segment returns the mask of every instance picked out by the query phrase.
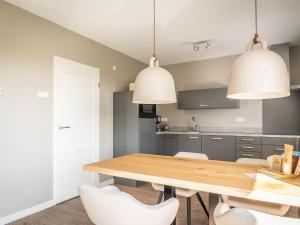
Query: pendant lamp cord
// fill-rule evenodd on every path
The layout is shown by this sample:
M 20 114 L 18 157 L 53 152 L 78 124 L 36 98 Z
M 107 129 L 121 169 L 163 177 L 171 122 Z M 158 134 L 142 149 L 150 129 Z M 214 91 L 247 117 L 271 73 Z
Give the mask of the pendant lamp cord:
M 258 42 L 257 38 L 258 40 L 258 20 L 257 16 L 258 18 L 257 13 L 258 15 L 257 10 L 257 0 L 255 0 L 255 35 L 253 39 L 254 44 L 257 44 Z
M 156 50 L 156 0 L 153 0 L 153 18 L 154 22 L 153 27 L 153 49 L 154 47 L 153 52 L 153 56 L 155 59 L 155 61 L 157 61 Z

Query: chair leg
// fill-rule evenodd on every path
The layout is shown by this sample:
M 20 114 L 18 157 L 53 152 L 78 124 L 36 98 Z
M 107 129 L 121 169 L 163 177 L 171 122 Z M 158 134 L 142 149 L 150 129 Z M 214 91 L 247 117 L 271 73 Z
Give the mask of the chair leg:
M 207 216 L 208 217 L 209 217 L 209 213 L 202 199 L 200 194 L 198 193 L 196 193 L 196 197 L 197 197 L 202 207 L 205 212 L 205 213 Z
M 191 225 L 191 197 L 189 197 L 186 199 L 187 203 L 187 225 Z
M 157 204 L 161 203 L 163 195 L 164 195 L 164 193 L 162 190 L 159 194 L 158 201 L 157 199 Z

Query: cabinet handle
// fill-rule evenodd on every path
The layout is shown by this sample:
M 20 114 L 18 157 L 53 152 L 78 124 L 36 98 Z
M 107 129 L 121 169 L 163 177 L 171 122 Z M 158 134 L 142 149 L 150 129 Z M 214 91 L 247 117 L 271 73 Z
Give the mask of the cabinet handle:
M 284 151 L 284 149 L 282 148 L 276 148 L 273 150 L 280 151 Z
M 254 139 L 250 139 L 244 138 L 240 140 L 243 141 L 247 141 L 251 142 L 255 140 Z
M 188 137 L 191 139 L 199 139 L 199 137 L 191 136 L 193 137 Z
M 254 149 L 256 147 L 250 146 L 242 146 L 239 148 L 246 149 Z
M 221 137 L 213 137 L 215 138 L 211 138 L 211 140 L 223 140 L 223 138 Z
M 201 104 L 198 106 L 203 107 L 209 107 L 209 104 Z
M 241 154 L 241 156 L 251 157 L 255 157 L 255 155 L 251 154 Z

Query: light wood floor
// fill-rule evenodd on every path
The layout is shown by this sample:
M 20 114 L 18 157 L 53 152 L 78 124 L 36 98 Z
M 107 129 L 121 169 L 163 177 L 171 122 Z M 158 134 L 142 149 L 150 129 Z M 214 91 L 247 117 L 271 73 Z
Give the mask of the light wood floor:
M 76 198 L 71 200 L 55 206 L 30 216 L 24 218 L 15 222 L 8 224 L 11 225 L 92 225 L 92 223 L 87 216 L 79 198 Z M 117 185 L 121 190 L 129 193 L 144 203 L 149 204 L 155 204 L 158 196 L 158 192 L 154 191 L 150 185 L 146 184 L 137 188 L 123 186 Z M 192 225 L 208 225 L 208 220 L 195 196 L 192 202 Z M 179 198 L 180 202 L 180 207 L 177 218 L 177 225 L 186 225 L 186 202 L 184 198 Z M 201 194 L 202 198 L 203 198 L 206 205 L 208 205 L 207 198 L 208 194 Z

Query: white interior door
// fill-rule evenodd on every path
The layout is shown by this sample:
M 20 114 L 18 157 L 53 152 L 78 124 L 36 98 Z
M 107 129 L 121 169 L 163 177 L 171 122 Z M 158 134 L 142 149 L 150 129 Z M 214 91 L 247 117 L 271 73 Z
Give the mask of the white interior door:
M 95 68 L 62 58 L 58 57 L 54 57 L 54 121 L 54 198 L 57 203 L 67 200 L 74 197 L 78 196 L 78 186 L 82 184 L 92 183 L 98 183 L 98 175 L 82 171 L 82 166 L 93 161 L 99 160 L 99 77 L 99 69 Z

